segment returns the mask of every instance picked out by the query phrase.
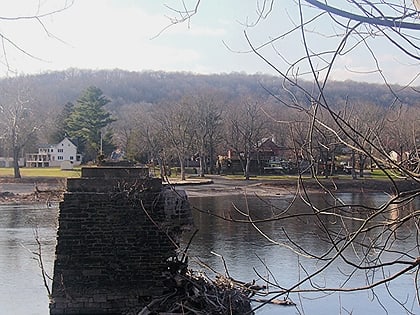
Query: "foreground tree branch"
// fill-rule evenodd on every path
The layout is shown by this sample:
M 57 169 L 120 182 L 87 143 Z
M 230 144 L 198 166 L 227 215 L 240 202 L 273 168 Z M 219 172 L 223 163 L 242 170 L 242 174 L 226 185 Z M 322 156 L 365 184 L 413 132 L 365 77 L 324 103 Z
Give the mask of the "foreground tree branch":
M 394 297 L 388 288 L 389 284 L 404 275 L 414 272 L 418 278 L 420 258 L 418 234 L 419 210 L 415 208 L 415 201 L 420 194 L 420 178 L 417 165 L 419 161 L 418 132 L 418 116 L 413 115 L 413 127 L 410 127 L 411 135 L 396 127 L 390 132 L 391 120 L 404 125 L 408 118 L 402 119 L 401 110 L 404 105 L 397 88 L 387 83 L 388 79 L 383 72 L 381 60 L 375 45 L 377 39 L 386 40 L 389 47 L 416 63 L 419 59 L 420 46 L 418 10 L 405 1 L 387 1 L 377 2 L 352 0 L 335 6 L 329 2 L 316 0 L 295 1 L 297 19 L 295 24 L 290 23 L 290 28 L 277 36 L 273 35 L 263 43 L 254 44 L 250 28 L 258 28 L 261 22 L 277 18 L 276 3 L 272 1 L 256 1 L 257 13 L 254 23 L 248 21 L 244 35 L 250 51 L 283 79 L 283 89 L 289 93 L 290 98 L 286 98 L 273 88 L 265 89 L 282 108 L 295 111 L 300 119 L 287 121 L 275 118 L 271 110 L 264 111 L 273 120 L 275 128 L 287 123 L 294 132 L 292 141 L 296 155 L 309 162 L 307 168 L 302 168 L 293 200 L 287 207 L 278 209 L 267 201 L 273 212 L 263 217 L 255 209 L 235 207 L 235 212 L 218 215 L 210 211 L 198 210 L 238 224 L 249 224 L 270 244 L 287 248 L 303 260 L 309 257 L 318 261 L 317 270 L 307 271 L 301 262 L 301 269 L 305 276 L 286 288 L 275 282 L 270 283 L 273 289 L 269 301 L 292 293 L 341 292 L 372 291 L 380 286 L 385 287 L 392 299 L 408 312 L 405 302 Z M 338 62 L 345 57 L 351 58 L 357 49 L 363 49 L 371 59 L 373 71 L 378 73 L 395 97 L 394 101 L 380 109 L 372 106 L 352 102 L 351 97 L 343 104 L 337 105 L 327 93 Z M 353 204 L 342 200 L 334 189 L 324 181 L 333 175 L 333 165 L 327 172 L 328 160 L 334 165 L 335 156 L 340 147 L 352 151 L 352 169 L 353 179 L 363 178 L 368 161 L 384 172 L 393 191 L 382 205 L 374 206 L 363 203 Z M 326 249 L 323 253 L 314 253 L 313 249 L 293 238 L 287 230 L 287 223 L 291 220 L 300 220 L 303 226 L 309 222 Z M 315 284 L 317 277 L 328 272 L 339 261 L 343 261 L 350 271 L 342 274 L 343 279 L 341 287 Z M 310 168 L 313 179 L 328 196 L 329 205 L 315 205 L 303 174 Z M 281 39 L 293 35 L 299 37 L 295 49 L 294 60 L 286 60 L 287 48 L 281 45 Z M 231 121 L 237 132 L 232 132 L 232 138 L 238 140 L 253 129 L 243 121 Z M 404 252 L 399 249 L 400 233 L 414 238 L 409 250 Z M 278 223 L 282 232 L 274 235 L 264 229 L 266 223 Z M 315 43 L 316 34 L 321 39 L 331 39 L 332 44 L 326 50 Z M 365 275 L 366 283 L 356 286 L 347 284 L 360 273 Z M 327 17 L 336 32 L 330 35 L 321 27 Z M 409 154 L 416 161 L 409 166 L 408 159 L 403 163 L 403 148 L 408 148 Z M 401 147 L 400 160 L 393 158 L 389 152 L 397 145 Z M 404 178 L 413 185 L 400 188 L 397 182 L 396 175 Z M 292 205 L 299 202 L 305 205 L 305 210 L 300 212 L 294 211 Z M 267 53 L 266 48 L 272 46 L 278 59 Z M 319 161 L 324 161 L 325 173 L 319 173 Z M 190 20 L 189 10 L 184 7 L 183 12 Z M 246 157 L 247 149 L 237 149 Z M 415 286 L 416 297 L 419 302 L 418 285 Z M 359 174 L 355 173 L 357 164 L 359 168 Z M 262 281 L 270 281 L 260 275 Z M 298 137 L 297 128 L 302 128 Z M 304 82 L 309 78 L 311 83 Z

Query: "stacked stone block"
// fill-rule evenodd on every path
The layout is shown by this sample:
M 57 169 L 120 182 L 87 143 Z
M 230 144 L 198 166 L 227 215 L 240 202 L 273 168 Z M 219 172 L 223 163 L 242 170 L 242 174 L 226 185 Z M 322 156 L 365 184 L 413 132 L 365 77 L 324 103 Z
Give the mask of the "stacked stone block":
M 160 179 L 148 178 L 146 168 L 109 168 L 82 169 L 82 179 L 68 179 L 67 191 L 60 206 L 55 265 L 50 310 L 50 315 L 73 314 L 122 314 L 128 310 L 138 308 L 147 297 L 163 294 L 164 273 L 167 268 L 167 259 L 176 256 L 176 247 L 173 243 L 184 228 L 193 222 L 186 197 L 163 187 Z

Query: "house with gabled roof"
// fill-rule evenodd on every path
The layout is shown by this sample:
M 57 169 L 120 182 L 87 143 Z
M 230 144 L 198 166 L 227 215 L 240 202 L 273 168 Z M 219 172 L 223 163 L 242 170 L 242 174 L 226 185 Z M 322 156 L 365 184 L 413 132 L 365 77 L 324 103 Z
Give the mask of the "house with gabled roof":
M 59 167 L 69 164 L 73 166 L 77 166 L 81 164 L 82 160 L 82 155 L 77 153 L 77 147 L 69 138 L 65 137 L 64 139 L 57 144 L 52 144 L 40 145 L 37 153 L 32 153 L 26 154 L 26 167 Z
M 256 174 L 269 173 L 275 170 L 280 170 L 284 171 L 289 170 L 289 157 L 292 156 L 292 151 L 288 148 L 277 144 L 273 136 L 260 139 L 251 150 L 250 155 L 250 172 Z M 244 154 L 240 152 L 235 154 L 233 150 L 228 150 L 227 155 L 219 155 L 217 165 L 219 171 L 228 173 L 241 172 L 243 171 L 243 161 L 241 161 L 240 156 L 244 156 Z

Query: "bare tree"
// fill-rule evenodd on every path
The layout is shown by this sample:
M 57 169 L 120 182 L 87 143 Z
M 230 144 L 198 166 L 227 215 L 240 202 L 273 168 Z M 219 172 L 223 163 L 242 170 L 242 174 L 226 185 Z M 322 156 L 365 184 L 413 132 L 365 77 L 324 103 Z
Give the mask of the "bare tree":
M 193 113 L 195 126 L 197 147 L 199 151 L 200 171 L 200 176 L 204 177 L 204 173 L 208 173 L 208 166 L 210 169 L 210 173 L 213 173 L 215 164 L 215 148 L 217 143 L 221 141 L 220 130 L 222 119 L 221 117 L 223 112 L 222 107 L 216 97 L 214 92 L 207 92 L 205 93 L 200 93 L 199 95 L 191 97 L 191 110 Z
M 419 162 L 418 157 L 418 147 L 419 131 L 420 113 L 419 108 L 409 108 L 404 106 L 391 109 L 387 115 L 386 128 L 384 131 L 384 137 L 382 137 L 384 150 L 389 152 L 393 151 L 398 154 L 397 162 L 403 164 L 405 168 L 414 172 L 415 174 L 420 172 L 415 170 Z
M 194 115 L 190 110 L 188 100 L 183 99 L 173 104 L 161 104 L 156 110 L 153 115 L 155 122 L 165 134 L 165 139 L 166 139 L 170 149 L 174 151 L 179 163 L 181 179 L 182 181 L 186 179 L 185 165 L 186 159 L 191 158 L 191 149 L 194 143 L 195 131 Z
M 380 78 L 395 97 L 393 103 L 383 105 L 390 107 L 403 104 L 398 92 L 411 87 L 419 75 L 418 64 L 420 52 L 420 23 L 418 19 L 418 0 L 414 4 L 410 1 L 375 1 L 353 0 L 343 1 L 299 0 L 287 2 L 295 4 L 294 11 L 289 11 L 286 19 L 280 19 L 278 15 L 285 3 L 272 0 L 256 1 L 257 13 L 254 20 L 247 19 L 245 37 L 251 52 L 284 79 L 283 88 L 291 94 L 289 99 L 279 98 L 275 91 L 268 91 L 281 103 L 306 115 L 306 129 L 305 138 L 295 139 L 312 162 L 319 157 L 319 146 L 329 148 L 330 143 L 340 144 L 361 157 L 360 162 L 362 168 L 366 159 L 371 159 L 387 176 L 392 192 L 386 202 L 373 206 L 363 202 L 356 204 L 343 201 L 334 189 L 327 187 L 325 182 L 316 177 L 321 189 L 332 198 L 332 202 L 322 207 L 312 202 L 311 196 L 306 189 L 307 181 L 301 176 L 298 180 L 296 196 L 309 207 L 306 213 L 290 212 L 289 207 L 283 208 L 265 218 L 254 217 L 251 211 L 238 211 L 242 219 L 235 220 L 228 216 L 220 216 L 224 220 L 231 220 L 253 225 L 270 243 L 290 248 L 299 255 L 316 259 L 319 263 L 316 270 L 308 271 L 302 266 L 305 276 L 291 286 L 283 287 L 273 282 L 269 284 L 278 289 L 272 299 L 292 293 L 373 291 L 383 285 L 387 291 L 389 283 L 404 275 L 412 274 L 414 281 L 413 293 L 417 300 L 417 306 L 413 307 L 403 298 L 391 297 L 407 313 L 412 314 L 420 304 L 419 284 L 420 262 L 419 225 L 420 211 L 413 206 L 413 202 L 420 194 L 420 175 L 418 167 L 412 168 L 389 157 L 389 147 L 385 148 L 384 143 L 393 143 L 384 139 L 390 135 L 385 129 L 388 117 L 379 112 L 359 111 L 357 119 L 349 119 L 348 111 L 343 111 L 329 99 L 327 87 L 343 59 L 370 61 L 369 68 L 359 72 L 350 64 L 346 67 L 354 76 L 372 74 Z M 289 237 L 286 229 L 282 229 L 283 242 L 268 234 L 260 227 L 262 223 L 275 221 L 285 223 L 289 220 L 315 221 L 319 237 L 326 245 L 325 253 L 313 253 L 309 246 Z M 384 44 L 389 53 L 407 60 L 415 70 L 408 79 L 405 87 L 397 87 L 390 84 L 390 69 L 380 53 Z M 316 276 L 326 272 L 339 259 L 350 268 L 340 287 L 319 286 L 313 281 Z M 412 156 L 418 157 L 418 118 L 410 122 L 400 116 L 395 122 L 411 133 Z M 253 34 L 265 29 L 261 22 L 270 21 L 282 21 L 283 28 L 276 34 L 267 34 L 267 42 L 253 41 Z M 170 20 L 172 24 L 189 21 L 199 9 L 200 1 L 195 1 L 190 8 L 175 10 L 183 18 Z M 399 249 L 400 233 L 409 233 L 414 243 L 407 252 Z M 350 284 L 355 274 L 365 273 L 366 283 L 354 286 Z M 246 134 L 241 128 L 245 123 L 235 123 L 232 118 L 232 128 L 238 137 Z M 295 36 L 293 54 L 289 53 L 287 45 L 283 45 L 283 40 Z M 410 136 L 402 133 L 396 137 L 403 147 Z M 350 98 L 347 103 L 349 109 L 359 107 Z M 304 79 L 312 81 L 312 89 L 303 84 Z M 395 179 L 395 173 L 405 178 L 404 183 Z M 296 92 L 305 95 L 305 101 L 294 96 Z M 267 46 L 276 50 L 274 55 L 267 53 Z M 305 283 L 311 289 L 301 289 Z M 359 51 L 363 51 L 364 57 L 360 58 Z M 329 222 L 334 222 L 334 227 L 330 226 Z
M 42 126 L 42 120 L 39 115 L 39 112 L 33 104 L 37 102 L 31 98 L 29 91 L 18 90 L 14 96 L 6 92 L 10 96 L 7 98 L 3 98 L 3 104 L 0 104 L 0 111 L 2 118 L 0 121 L 0 130 L 2 131 L 3 137 L 7 142 L 7 144 L 11 151 L 13 159 L 14 177 L 19 179 L 21 176 L 19 163 L 23 153 L 23 149 L 32 141 L 36 138 L 36 134 Z
M 260 105 L 257 101 L 250 99 L 245 99 L 238 104 L 230 105 L 230 112 L 227 116 L 226 129 L 226 140 L 228 145 L 240 161 L 245 179 L 249 180 L 250 176 L 251 157 L 258 153 L 258 146 L 265 134 L 264 132 L 266 120 Z
M 35 113 L 31 112 L 32 96 L 26 91 L 20 90 L 11 98 L 6 95 L 4 103 L 0 105 L 0 110 L 2 117 L 0 124 L 3 129 L 1 138 L 5 140 L 13 153 L 14 178 L 20 178 L 19 159 L 22 153 L 23 148 L 34 138 L 37 131 L 39 122 L 34 122 Z M 33 3 L 32 14 L 26 14 L 9 16 L 5 15 L 0 16 L 0 24 L 3 28 L 0 32 L 0 39 L 2 48 L 2 52 L 0 56 L 0 62 L 5 68 L 7 73 L 11 72 L 16 74 L 15 66 L 9 62 L 9 55 L 15 53 L 22 54 L 31 58 L 42 60 L 39 56 L 35 56 L 30 52 L 30 48 L 26 48 L 11 35 L 7 31 L 6 25 L 26 21 L 32 22 L 49 37 L 58 40 L 60 39 L 51 33 L 45 23 L 48 18 L 69 8 L 73 5 L 74 0 L 64 0 L 57 6 L 56 2 L 53 7 L 48 7 L 46 3 L 41 4 L 38 0 Z
M 145 163 L 156 157 L 153 153 L 148 144 L 148 130 L 152 124 L 151 121 L 151 111 L 150 104 L 142 103 L 138 104 L 128 104 L 123 106 L 119 111 L 115 113 L 117 119 L 112 125 L 114 132 L 113 137 L 113 141 L 117 147 L 121 148 L 125 153 L 127 158 L 134 161 Z
M 11 64 L 9 55 L 18 54 L 42 61 L 42 56 L 37 56 L 31 53 L 31 48 L 27 48 L 24 44 L 17 41 L 13 36 L 13 32 L 8 32 L 9 26 L 18 23 L 33 23 L 34 27 L 32 30 L 37 29 L 41 30 L 48 37 L 55 40 L 62 41 L 62 40 L 50 31 L 47 25 L 48 19 L 70 8 L 73 4 L 75 0 L 63 0 L 61 1 L 48 2 L 33 1 L 30 3 L 26 3 L 25 6 L 20 6 L 21 11 L 25 13 L 8 16 L 3 12 L 4 15 L 0 16 L 0 24 L 3 28 L 0 32 L 0 40 L 2 48 L 2 52 L 0 56 L 1 64 L 5 67 L 6 71 L 15 74 L 17 73 L 15 64 Z

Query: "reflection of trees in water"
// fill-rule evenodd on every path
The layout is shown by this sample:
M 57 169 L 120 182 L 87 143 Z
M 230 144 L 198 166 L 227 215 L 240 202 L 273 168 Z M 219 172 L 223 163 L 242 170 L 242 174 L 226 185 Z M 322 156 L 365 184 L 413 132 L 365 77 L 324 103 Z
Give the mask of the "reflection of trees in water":
M 241 269 L 248 269 L 246 276 L 256 276 L 251 269 L 256 266 L 260 277 L 273 280 L 277 277 L 283 279 L 282 285 L 271 284 L 271 289 L 283 297 L 297 291 L 307 295 L 309 291 L 356 291 L 369 288 L 375 289 L 376 284 L 392 280 L 395 274 L 408 272 L 418 254 L 416 221 L 408 219 L 418 206 L 418 201 L 387 205 L 383 194 L 355 194 L 341 194 L 335 199 L 325 194 L 309 195 L 311 205 L 297 198 L 290 208 L 290 198 L 278 197 L 263 198 L 238 196 L 232 197 L 192 198 L 192 202 L 200 211 L 195 213 L 196 224 L 200 230 L 198 237 L 193 241 L 192 252 L 223 272 L 223 267 L 219 258 L 209 253 L 213 251 L 225 256 L 228 266 L 241 276 Z M 301 282 L 298 288 L 289 289 L 297 283 Z M 414 296 L 410 295 L 408 299 L 412 304 Z M 412 280 L 403 287 L 408 288 Z
M 37 236 L 43 247 L 42 258 L 45 264 L 45 269 L 51 274 L 53 263 L 55 257 L 54 252 L 56 241 L 56 230 L 57 208 L 48 208 L 44 205 L 1 205 L 0 208 L 0 239 L 5 241 L 0 243 L 0 269 L 2 273 L 0 280 L 4 280 L 6 284 L 3 290 L 13 290 L 14 286 L 18 286 L 22 283 L 28 284 L 27 281 L 38 283 L 38 278 L 34 281 L 30 278 L 34 275 L 38 277 L 40 272 L 38 264 L 34 259 L 34 254 L 38 249 L 38 245 L 36 239 Z M 7 282 L 13 277 L 13 284 L 8 287 Z M 26 291 L 22 293 L 25 298 L 28 298 Z M 35 292 L 28 291 L 32 294 Z

